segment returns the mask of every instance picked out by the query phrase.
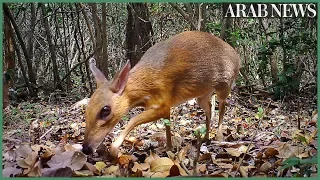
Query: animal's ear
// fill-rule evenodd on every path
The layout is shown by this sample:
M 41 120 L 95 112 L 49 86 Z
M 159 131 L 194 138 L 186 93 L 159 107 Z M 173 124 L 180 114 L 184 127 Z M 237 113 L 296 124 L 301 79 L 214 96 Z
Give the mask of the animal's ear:
M 124 89 L 128 78 L 129 72 L 131 68 L 130 61 L 128 60 L 125 66 L 119 71 L 114 76 L 109 88 L 113 92 L 121 95 Z
M 97 68 L 95 64 L 95 61 L 92 57 L 89 62 L 89 66 L 92 73 L 96 80 L 97 87 L 101 86 L 107 82 L 107 80 L 103 73 Z

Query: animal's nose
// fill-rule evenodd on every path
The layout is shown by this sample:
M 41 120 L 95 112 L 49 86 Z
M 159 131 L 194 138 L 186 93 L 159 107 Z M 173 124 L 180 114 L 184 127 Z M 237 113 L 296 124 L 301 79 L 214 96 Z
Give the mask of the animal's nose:
M 82 148 L 82 152 L 87 155 L 92 154 L 93 153 L 93 149 L 89 146 L 87 144 L 83 144 Z

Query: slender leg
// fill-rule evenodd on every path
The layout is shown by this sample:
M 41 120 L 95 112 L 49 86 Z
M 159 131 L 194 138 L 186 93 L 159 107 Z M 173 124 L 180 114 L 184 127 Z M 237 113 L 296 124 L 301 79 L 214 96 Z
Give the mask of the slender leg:
M 118 156 L 119 147 L 120 147 L 128 133 L 135 127 L 141 124 L 147 123 L 150 122 L 155 121 L 163 117 L 167 117 L 168 114 L 170 114 L 170 108 L 163 106 L 154 106 L 149 109 L 145 111 L 131 119 L 125 128 L 115 142 L 111 145 L 110 150 L 111 155 L 115 158 Z
M 219 141 L 223 141 L 222 126 L 221 126 L 223 119 L 223 117 L 225 113 L 225 106 L 226 100 L 229 94 L 230 90 L 230 88 L 229 88 L 222 91 L 217 91 L 217 95 L 219 102 L 219 114 L 218 129 L 216 139 Z
M 205 140 L 209 140 L 209 134 L 211 127 L 210 128 L 211 120 L 211 104 L 210 100 L 211 98 L 212 92 L 209 93 L 201 97 L 197 98 L 198 103 L 201 108 L 205 111 L 206 117 L 206 131 Z

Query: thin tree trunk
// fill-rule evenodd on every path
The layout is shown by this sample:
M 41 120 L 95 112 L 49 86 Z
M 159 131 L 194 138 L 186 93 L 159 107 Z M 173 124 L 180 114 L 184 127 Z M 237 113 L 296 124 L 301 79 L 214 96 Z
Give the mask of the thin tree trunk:
M 49 47 L 51 61 L 53 66 L 54 87 L 56 87 L 56 85 L 58 85 L 57 88 L 61 90 L 63 90 L 62 85 L 60 84 L 56 84 L 61 81 L 60 80 L 58 70 L 57 60 L 56 56 L 55 47 L 52 40 L 53 40 L 51 33 L 50 28 L 47 17 L 45 17 L 46 15 L 45 7 L 43 3 L 39 3 L 40 6 L 42 11 L 43 19 L 44 26 L 46 34 Z
M 14 54 L 13 32 L 10 21 L 9 20 L 7 16 L 5 14 L 4 19 L 4 58 L 3 77 L 3 86 L 4 84 L 3 91 L 3 108 L 6 108 L 9 104 L 10 106 L 9 89 L 13 83 L 14 78 L 15 58 L 14 60 L 15 52 Z
M 32 86 L 29 90 L 30 95 L 34 97 L 38 96 L 37 95 L 37 90 L 34 88 L 32 87 L 36 87 L 36 76 L 33 70 L 32 63 L 31 58 L 30 60 L 29 54 L 27 50 L 26 46 L 22 38 L 20 31 L 8 6 L 6 3 L 3 3 L 4 12 L 5 14 L 10 20 L 16 33 L 16 35 L 17 37 L 22 50 L 27 64 L 29 80 L 32 85 Z
M 149 13 L 147 5 L 144 3 L 129 3 L 127 6 L 128 13 L 128 17 L 126 27 L 126 36 L 127 52 L 126 56 L 130 61 L 132 67 L 137 63 L 145 52 L 146 51 L 154 44 L 151 39 L 152 35 L 153 37 L 153 32 L 150 20 L 149 19 Z

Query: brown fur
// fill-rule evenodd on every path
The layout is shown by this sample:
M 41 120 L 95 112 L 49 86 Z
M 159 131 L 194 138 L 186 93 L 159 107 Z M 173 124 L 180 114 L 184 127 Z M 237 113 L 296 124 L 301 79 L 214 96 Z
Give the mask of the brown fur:
M 200 105 L 206 112 L 207 120 L 207 130 L 210 130 L 211 108 L 210 97 L 214 91 L 217 93 L 220 111 L 219 116 L 219 125 L 220 127 L 225 109 L 224 105 L 232 84 L 238 74 L 240 66 L 240 59 L 236 51 L 229 45 L 220 39 L 208 33 L 202 32 L 189 31 L 181 33 L 155 45 L 146 52 L 136 66 L 131 69 L 125 82 L 124 90 L 120 94 L 110 91 L 110 83 L 106 83 L 105 86 L 100 86 L 92 96 L 89 104 L 86 110 L 86 118 L 87 124 L 86 131 L 85 142 L 94 148 L 102 141 L 104 136 L 110 131 L 127 111 L 136 106 L 142 106 L 146 107 L 146 111 L 131 119 L 125 129 L 111 148 L 111 152 L 115 157 L 119 147 L 127 134 L 136 126 L 143 123 L 154 121 L 160 118 L 168 118 L 170 114 L 170 107 L 174 106 L 193 98 L 197 98 Z M 110 105 L 112 110 L 112 115 L 108 121 L 103 121 L 100 125 L 96 115 L 104 105 Z M 208 131 L 206 137 L 209 138 Z M 89 142 L 94 140 L 94 144 Z

